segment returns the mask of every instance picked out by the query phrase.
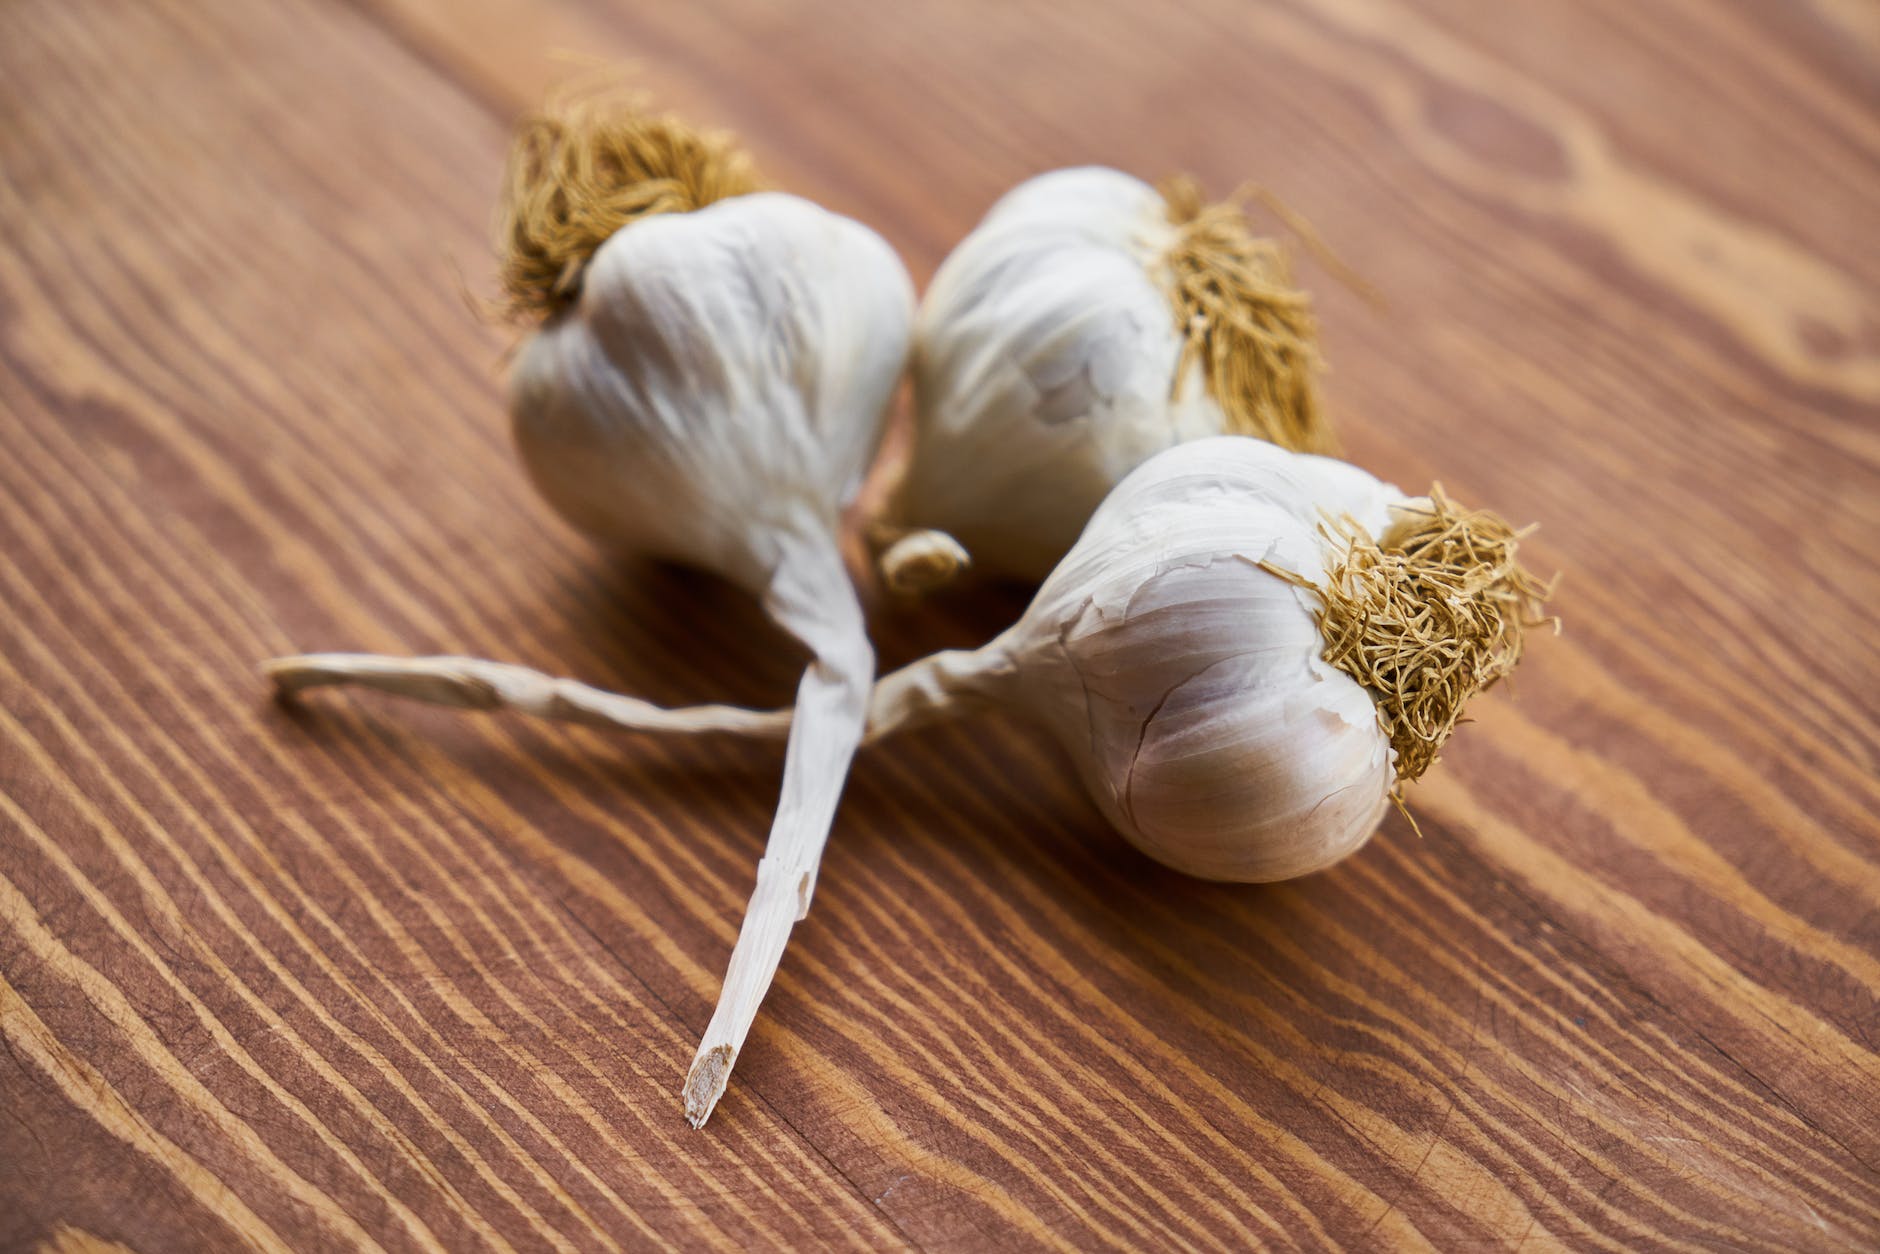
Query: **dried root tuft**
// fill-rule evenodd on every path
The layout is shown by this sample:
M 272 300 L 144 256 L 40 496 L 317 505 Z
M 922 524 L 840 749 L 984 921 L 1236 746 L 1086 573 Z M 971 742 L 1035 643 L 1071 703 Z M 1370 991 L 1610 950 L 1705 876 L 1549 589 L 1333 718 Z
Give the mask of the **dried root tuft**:
M 1174 315 L 1186 339 L 1174 382 L 1178 390 L 1191 367 L 1199 360 L 1210 393 L 1224 411 L 1229 432 L 1262 438 L 1293 451 L 1334 454 L 1338 447 L 1319 400 L 1317 375 L 1322 371 L 1317 325 L 1307 294 L 1292 286 L 1290 260 L 1279 241 L 1255 236 L 1241 206 L 1234 201 L 1206 204 L 1196 180 L 1181 176 L 1164 180 L 1158 187 L 1178 236 L 1162 258 L 1169 272 Z
M 1322 603 L 1317 617 L 1326 646 L 1322 657 L 1363 684 L 1376 699 L 1380 723 L 1395 751 L 1399 783 L 1417 780 L 1434 763 L 1471 697 L 1507 676 L 1521 659 L 1525 630 L 1552 621 L 1542 614 L 1551 590 L 1517 562 L 1518 542 L 1523 535 L 1492 512 L 1458 510 L 1436 485 L 1426 509 L 1407 510 L 1379 542 L 1349 518 L 1332 525 L 1326 533 L 1344 549 L 1322 585 L 1268 565 L 1265 569 L 1314 592 Z
M 498 243 L 505 312 L 516 321 L 541 321 L 567 307 L 578 297 L 583 269 L 596 250 L 620 228 L 651 215 L 693 211 L 722 199 L 758 190 L 761 184 L 749 157 L 727 133 L 698 131 L 672 117 L 653 114 L 615 91 L 565 96 L 519 122 L 507 165 L 499 210 Z

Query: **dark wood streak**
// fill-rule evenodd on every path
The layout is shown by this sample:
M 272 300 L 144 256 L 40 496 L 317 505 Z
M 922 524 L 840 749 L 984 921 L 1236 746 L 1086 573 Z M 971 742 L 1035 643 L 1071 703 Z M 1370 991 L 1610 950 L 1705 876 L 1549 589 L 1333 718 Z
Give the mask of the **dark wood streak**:
M 299 0 L 279 6 L 25 1 L 0 11 L 0 867 L 0 1249 L 804 1247 L 1870 1249 L 1880 1238 L 1880 657 L 1870 645 L 1880 504 L 1880 255 L 1864 245 L 1880 178 L 1875 48 L 1852 3 L 1492 6 L 1483 0 L 1202 0 L 1182 6 L 878 6 L 851 0 L 630 5 L 614 0 Z M 266 703 L 252 663 L 300 646 L 474 652 L 667 699 L 786 700 L 800 660 L 732 588 L 595 556 L 535 503 L 505 444 L 496 376 L 507 337 L 463 306 L 491 277 L 483 238 L 507 120 L 559 74 L 554 48 L 630 60 L 671 104 L 741 130 L 777 179 L 883 229 L 922 280 L 992 199 L 1028 172 L 1085 160 L 1276 187 L 1386 296 L 1381 314 L 1315 272 L 1346 443 L 1373 470 L 1544 522 L 1536 560 L 1562 569 L 1566 638 L 1537 644 L 1512 693 L 1490 697 L 1413 800 L 1424 838 L 1393 817 L 1365 853 L 1326 875 L 1261 889 L 1198 884 L 1150 865 L 1105 831 L 1054 749 L 1013 716 L 933 729 L 861 756 L 818 887 L 723 1108 L 702 1134 L 682 1126 L 674 1091 L 712 1001 L 775 796 L 775 747 L 640 739 L 346 698 L 296 712 Z M 984 638 L 1014 605 L 991 594 L 875 614 L 885 659 Z

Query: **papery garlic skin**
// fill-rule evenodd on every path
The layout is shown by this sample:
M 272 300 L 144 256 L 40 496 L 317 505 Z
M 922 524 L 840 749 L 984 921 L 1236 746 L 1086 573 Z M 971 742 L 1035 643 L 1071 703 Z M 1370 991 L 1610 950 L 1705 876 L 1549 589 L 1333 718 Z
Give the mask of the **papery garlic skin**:
M 1163 447 L 1225 431 L 1223 415 L 1193 366 L 1176 399 L 1170 393 L 1184 345 L 1153 267 L 1174 234 L 1161 193 L 1147 183 L 1117 171 L 1094 167 L 1053 172 L 1025 182 L 1002 199 L 940 267 L 921 305 L 915 331 L 916 430 L 907 472 L 893 509 L 897 523 L 946 531 L 966 547 L 977 570 L 1038 580 L 1064 555 L 1103 496 L 1127 473 Z
M 541 494 L 572 524 L 611 546 L 716 570 L 764 595 L 791 535 L 833 536 L 841 506 L 853 498 L 882 437 L 887 406 L 907 357 L 913 301 L 910 279 L 890 246 L 868 228 L 786 193 L 759 193 L 716 202 L 694 212 L 649 217 L 612 236 L 587 264 L 578 304 L 531 336 L 518 353 L 509 384 L 513 436 Z
M 1052 730 L 1074 761 L 1092 797 L 1124 838 L 1165 865 L 1207 879 L 1253 882 L 1292 878 L 1330 865 L 1364 844 L 1377 826 L 1395 783 L 1394 756 L 1368 691 L 1320 657 L 1325 647 L 1308 594 L 1261 568 L 1262 560 L 1318 580 L 1332 553 L 1318 527 L 1325 511 L 1381 531 L 1404 498 L 1398 490 L 1342 462 L 1285 451 L 1243 436 L 1196 441 L 1162 453 L 1131 474 L 1106 500 L 1019 623 L 981 653 L 1007 655 L 1010 661 L 985 668 L 1011 674 L 1004 697 Z

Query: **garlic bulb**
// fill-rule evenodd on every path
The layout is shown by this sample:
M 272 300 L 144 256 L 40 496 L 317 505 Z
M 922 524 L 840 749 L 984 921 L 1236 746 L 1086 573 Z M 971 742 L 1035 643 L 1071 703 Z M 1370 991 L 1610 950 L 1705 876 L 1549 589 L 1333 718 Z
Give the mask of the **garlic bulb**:
M 1114 169 L 1081 167 L 1034 177 L 1007 194 L 943 263 L 921 305 L 915 335 L 916 428 L 912 452 L 886 521 L 873 530 L 888 585 L 911 592 L 945 581 L 968 557 L 981 570 L 1038 581 L 1063 557 L 1100 501 L 1124 475 L 1161 450 L 1183 441 L 1230 433 L 1257 435 L 1291 449 L 1324 453 L 1334 447 L 1316 395 L 1316 329 L 1306 296 L 1290 287 L 1286 257 L 1276 243 L 1254 237 L 1241 210 L 1231 204 L 1204 205 L 1192 180 L 1170 179 L 1159 189 Z
M 600 103 L 576 106 L 526 123 L 512 156 L 507 204 L 505 276 L 514 310 L 546 318 L 517 353 L 509 385 L 514 441 L 540 494 L 573 525 L 611 548 L 685 562 L 721 573 L 761 597 L 768 614 L 814 655 L 798 690 L 777 813 L 719 1002 L 684 1087 L 686 1114 L 700 1125 L 715 1105 L 796 920 L 805 914 L 842 785 L 862 730 L 875 661 L 837 541 L 838 511 L 855 494 L 880 441 L 887 407 L 908 357 L 913 311 L 912 285 L 898 257 L 874 231 L 795 196 L 757 190 L 747 162 L 724 139 Z M 287 658 L 269 665 L 276 682 L 293 687 L 298 664 Z
M 1474 693 L 1495 683 L 1520 660 L 1524 629 L 1538 622 L 1546 591 L 1516 561 L 1518 535 L 1492 514 L 1457 510 L 1439 490 L 1415 499 L 1351 466 L 1241 436 L 1190 441 L 1150 458 L 1107 497 L 1019 621 L 981 649 L 935 654 L 878 681 L 869 708 L 870 739 L 984 704 L 1011 704 L 1056 735 L 1102 813 L 1128 841 L 1164 864 L 1210 880 L 1267 881 L 1303 875 L 1334 863 L 1366 842 L 1400 784 L 1427 771 Z M 306 659 L 300 686 L 351 682 L 459 705 L 514 708 L 646 730 L 780 735 L 790 724 L 789 711 L 668 710 L 516 669 L 497 674 L 460 659 L 424 659 L 393 670 L 336 655 Z

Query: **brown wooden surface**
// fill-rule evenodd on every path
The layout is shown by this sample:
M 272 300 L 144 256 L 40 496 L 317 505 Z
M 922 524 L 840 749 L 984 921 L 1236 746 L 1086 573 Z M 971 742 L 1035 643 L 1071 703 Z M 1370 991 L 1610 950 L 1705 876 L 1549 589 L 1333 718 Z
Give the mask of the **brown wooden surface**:
M 1880 527 L 1880 21 L 1865 0 L 1282 0 L 1165 6 L 455 0 L 17 0 L 0 6 L 0 1157 L 0 1248 L 71 1249 L 781 1247 L 1875 1248 L 1880 1242 L 1880 668 L 1873 538 Z M 1199 174 L 1218 190 L 1254 174 L 1312 219 L 1388 302 L 1379 313 L 1315 272 L 1335 372 L 1330 396 L 1355 461 L 1543 524 L 1536 562 L 1563 571 L 1564 638 L 1542 642 L 1414 796 L 1423 838 L 1394 816 L 1361 856 L 1302 883 L 1210 886 L 1159 870 L 1109 837 L 1053 752 L 1012 720 L 948 727 L 864 754 L 853 776 L 816 897 L 713 1123 L 686 1129 L 675 1091 L 711 1005 L 775 797 L 774 748 L 634 739 L 362 698 L 270 705 L 253 662 L 303 647 L 470 653 L 517 661 L 667 700 L 785 701 L 798 663 L 738 594 L 696 577 L 605 561 L 546 516 L 506 449 L 497 383 L 505 335 L 475 320 L 461 294 L 490 290 L 484 234 L 508 119 L 562 73 L 552 49 L 634 61 L 665 101 L 743 133 L 776 179 L 882 229 L 922 280 L 999 192 L 1030 172 L 1078 161 Z M 1016 603 L 975 596 L 876 618 L 885 661 L 985 636 Z

